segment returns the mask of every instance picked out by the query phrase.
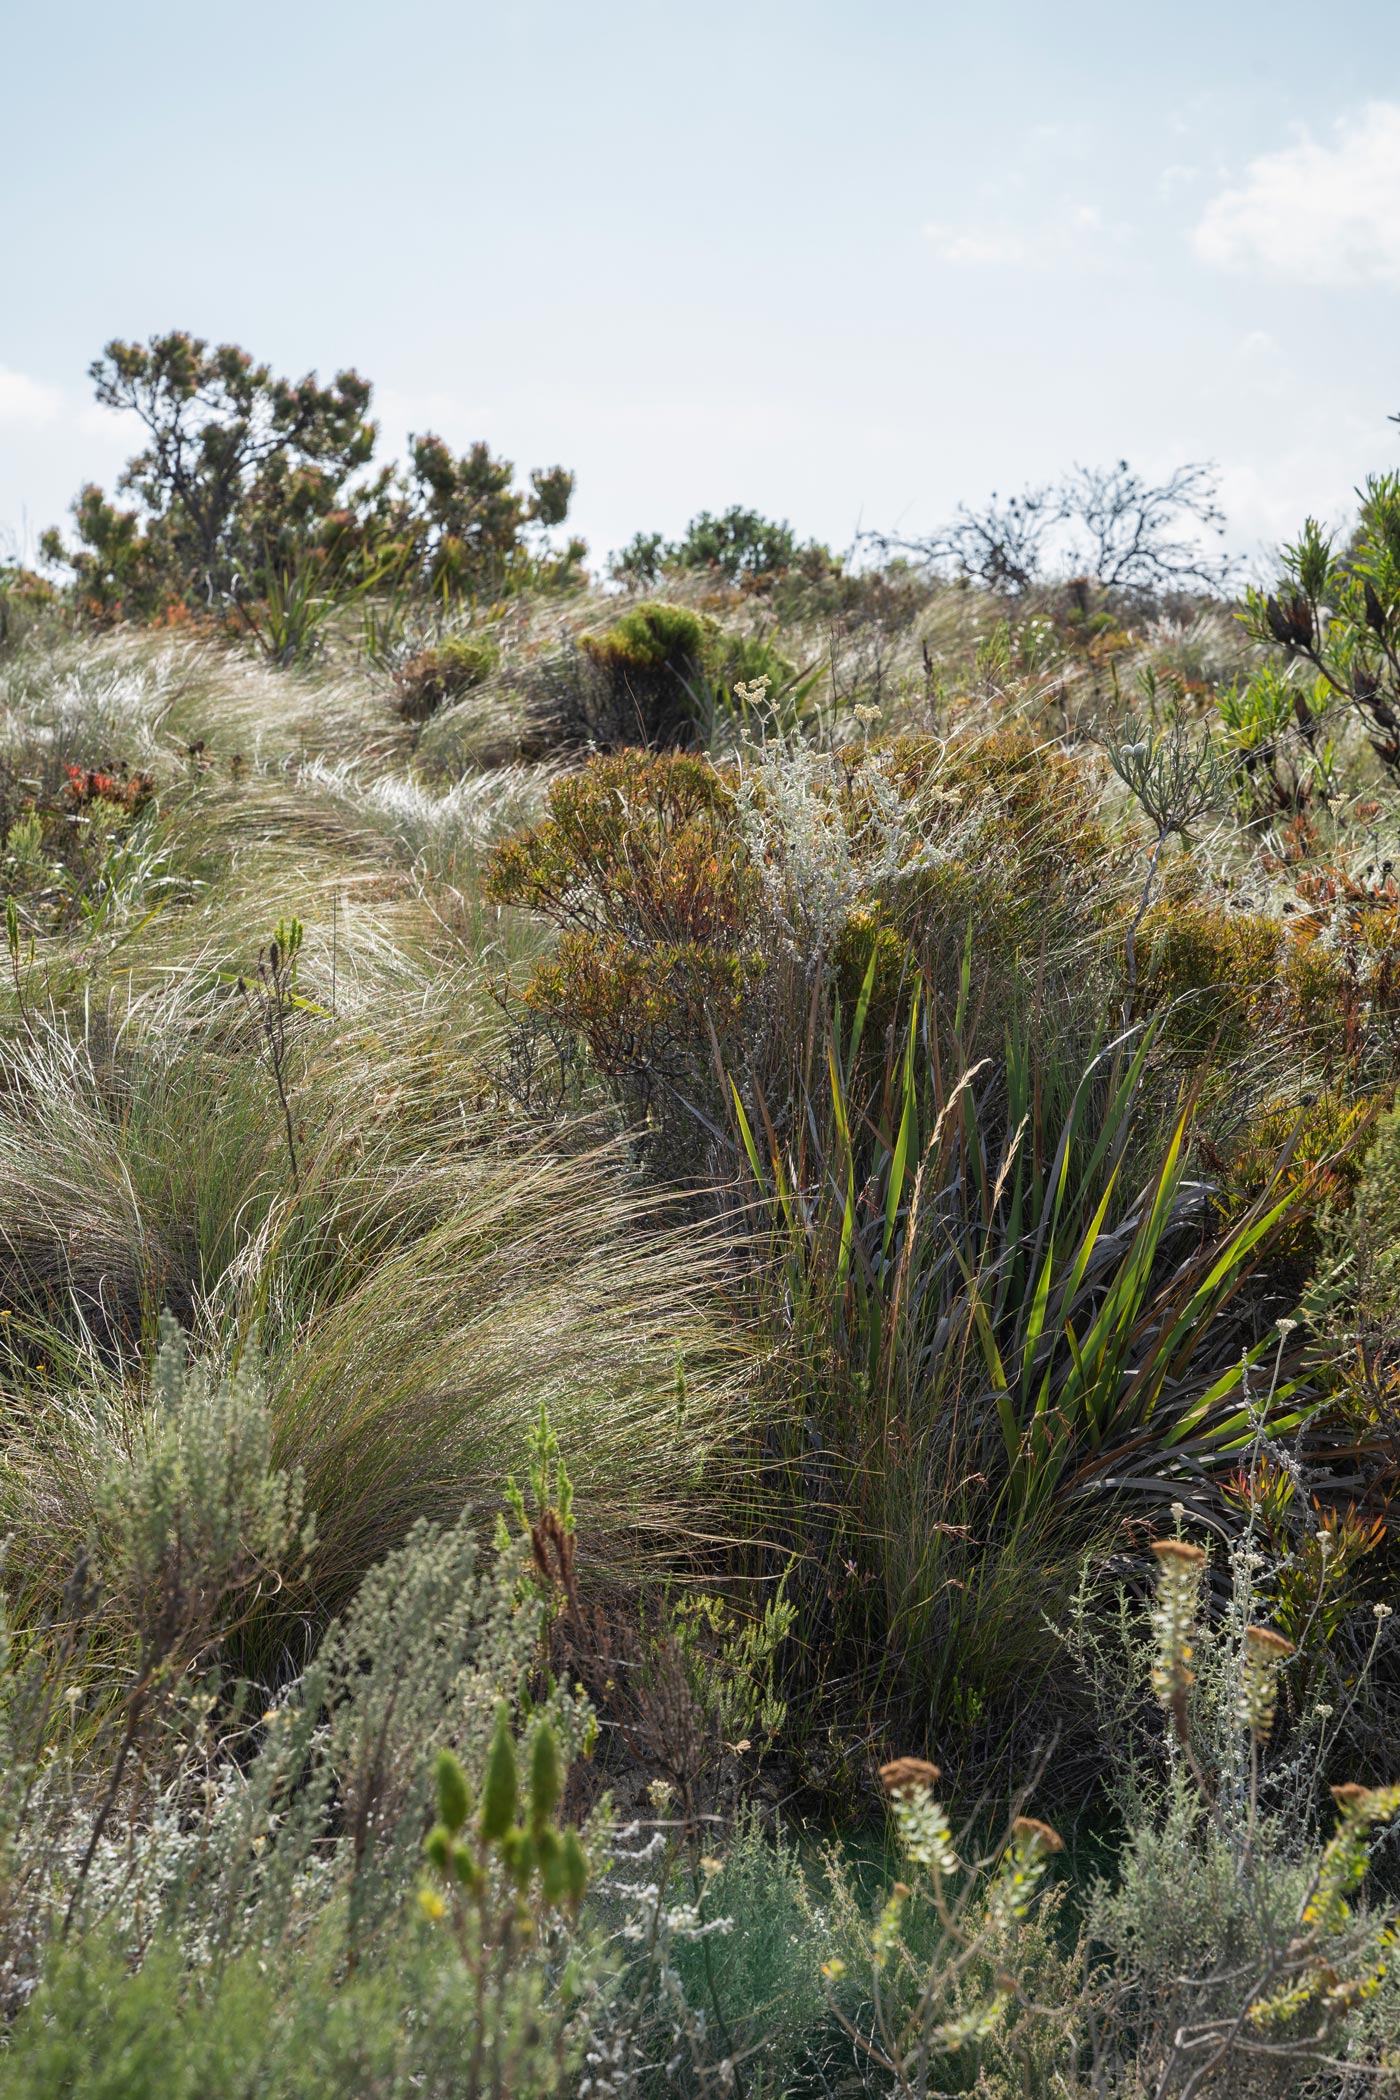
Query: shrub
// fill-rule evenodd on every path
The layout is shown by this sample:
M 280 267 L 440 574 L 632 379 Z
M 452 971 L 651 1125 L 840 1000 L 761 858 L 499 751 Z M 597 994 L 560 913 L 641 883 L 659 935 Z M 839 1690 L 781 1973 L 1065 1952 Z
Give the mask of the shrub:
M 1213 1145 L 1207 1155 L 1220 1174 L 1218 1200 L 1223 1216 L 1236 1216 L 1251 1207 L 1271 1185 L 1300 1190 L 1306 1201 L 1296 1221 L 1277 1241 L 1277 1252 L 1291 1260 L 1316 1258 L 1319 1212 L 1335 1214 L 1349 1207 L 1376 1107 L 1369 1099 L 1348 1102 L 1333 1091 L 1302 1099 L 1264 1099 L 1227 1146 L 1223 1158 Z
M 793 566 L 800 549 L 790 526 L 767 519 L 755 511 L 735 506 L 717 516 L 705 511 L 691 520 L 682 539 L 669 552 L 671 561 L 679 568 L 712 571 L 730 583 L 760 584 L 774 580 Z
M 93 486 L 85 490 L 73 509 L 82 546 L 72 561 L 79 598 L 105 611 L 146 618 L 172 597 L 215 605 L 233 590 L 238 574 L 285 532 L 298 536 L 337 509 L 345 482 L 371 456 L 375 428 L 366 420 L 371 388 L 354 372 L 340 373 L 330 387 L 321 387 L 312 373 L 297 383 L 279 379 L 236 345 L 211 346 L 181 331 L 140 344 L 113 341 L 90 369 L 100 404 L 132 413 L 144 424 L 151 442 L 124 469 L 119 486 L 136 494 L 139 510 L 118 511 Z M 49 560 L 66 560 L 60 537 L 52 532 L 44 541 Z
M 824 1987 L 860 2091 L 887 2091 L 922 2100 L 953 2091 L 1001 2092 L 999 2074 L 1015 2079 L 1014 2090 L 1044 2090 L 1062 2045 L 1074 1983 L 1071 1965 L 1053 1949 L 1054 1893 L 1045 1889 L 1047 1871 L 1064 1846 L 1056 1830 L 1038 1819 L 1016 1815 L 991 1852 L 967 1856 L 966 1837 L 955 1843 L 946 1812 L 934 1792 L 942 1773 L 924 1760 L 901 1756 L 880 1768 L 891 1812 L 899 1874 L 871 1916 L 861 1892 L 836 1847 L 826 1853 L 831 1955 L 822 1968 Z
M 627 754 L 594 760 L 580 773 L 553 781 L 545 822 L 497 848 L 488 867 L 487 896 L 541 912 L 562 930 L 558 947 L 536 964 L 521 995 L 529 1009 L 558 1020 L 587 1043 L 600 1071 L 624 1084 L 633 1102 L 648 1103 L 657 1088 L 692 1080 L 709 1062 L 706 1047 L 711 1021 L 727 1041 L 744 1014 L 744 996 L 762 967 L 753 936 L 759 887 L 734 826 L 732 785 L 698 757 Z
M 150 441 L 124 468 L 117 487 L 137 500 L 124 509 L 91 484 L 72 505 L 79 546 L 70 556 L 56 528 L 41 543 L 46 560 L 70 568 L 78 604 L 98 619 L 160 619 L 179 606 L 210 613 L 232 605 L 274 662 L 308 662 L 338 604 L 385 580 L 442 601 L 529 585 L 575 585 L 586 548 L 577 539 L 556 550 L 545 536 L 567 517 L 574 477 L 560 466 L 532 472 L 527 494 L 514 488 L 514 467 L 479 441 L 460 457 L 432 433 L 412 438 L 409 468 L 356 479 L 373 455 L 377 429 L 368 417 L 372 388 L 352 370 L 323 387 L 312 373 L 295 382 L 281 379 L 239 347 L 173 331 L 142 344 L 113 341 L 89 369 L 100 404 L 135 415 Z
M 790 1109 L 794 1050 L 808 1030 L 808 1006 L 860 983 L 852 960 L 878 922 L 888 967 L 918 966 L 955 985 L 971 939 L 992 992 L 979 1001 L 990 1035 L 999 1034 L 1019 952 L 1054 929 L 1087 934 L 1093 870 L 1104 843 L 1082 775 L 1014 734 L 960 746 L 917 738 L 823 754 L 797 736 L 741 745 L 737 764 L 712 766 L 694 757 L 602 758 L 550 787 L 550 814 L 541 825 L 496 849 L 487 877 L 491 898 L 541 911 L 563 934 L 556 952 L 537 964 L 521 993 L 526 1005 L 582 1038 L 606 1075 L 624 1082 L 631 1102 L 657 1112 L 657 1092 L 680 1088 L 711 1120 L 726 1113 L 724 1091 L 715 1096 L 714 1043 L 758 1084 L 780 1129 Z M 1002 842 L 989 862 L 986 841 Z
M 453 704 L 491 676 L 499 662 L 499 648 L 487 636 L 459 635 L 420 650 L 395 674 L 396 704 L 401 715 L 410 722 L 425 722 L 443 706 Z
M 1272 591 L 1249 588 L 1242 617 L 1255 640 L 1282 652 L 1285 664 L 1306 666 L 1314 681 L 1308 691 L 1298 679 L 1290 687 L 1302 739 L 1311 747 L 1325 731 L 1328 712 L 1338 707 L 1354 712 L 1364 724 L 1375 756 L 1392 772 L 1400 765 L 1400 683 L 1394 646 L 1400 607 L 1400 475 L 1389 472 L 1368 477 L 1363 490 L 1360 519 L 1350 547 L 1339 551 L 1314 518 L 1306 519 L 1297 541 L 1284 549 L 1282 571 Z
M 631 609 L 602 634 L 584 634 L 579 645 L 597 675 L 598 692 L 590 725 L 595 742 L 604 747 L 632 742 L 653 749 L 684 747 L 697 741 L 704 710 L 703 692 L 708 638 L 704 622 L 688 609 L 660 602 L 648 602 Z
M 1390 1078 L 1400 1046 L 1400 890 L 1388 874 L 1357 877 L 1344 866 L 1324 866 L 1302 870 L 1296 877 L 1297 910 L 1290 914 L 1290 938 L 1282 972 L 1286 992 L 1299 1021 L 1329 1064 L 1361 1081 Z
M 834 569 L 828 550 L 813 543 L 800 544 L 788 524 L 775 522 L 752 510 L 735 505 L 718 516 L 703 511 L 692 519 L 680 541 L 668 544 L 660 533 L 639 533 L 609 562 L 612 576 L 634 588 L 653 588 L 666 568 L 707 573 L 728 584 L 766 590 L 799 564 L 814 578 Z
M 422 1920 L 407 1920 L 385 1936 L 372 1957 L 346 1977 L 340 1970 L 333 1932 L 311 1932 L 306 1945 L 271 1964 L 259 1949 L 237 1955 L 212 1978 L 190 1973 L 163 1939 L 134 1974 L 108 1937 L 96 1932 L 54 1960 L 28 2013 L 15 2025 L 6 2054 L 6 2089 L 17 2100 L 127 2100 L 139 2093 L 175 2100 L 423 2100 L 484 2100 L 493 2088 L 471 2081 L 463 2040 L 480 2026 L 480 2003 L 456 1949 Z M 513 1963 L 506 1975 L 504 2033 L 494 2028 L 518 2100 L 538 2100 L 567 2089 L 559 2073 L 578 2056 L 534 1960 Z
M 1266 914 L 1229 910 L 1212 901 L 1166 898 L 1151 907 L 1141 922 L 1142 987 L 1141 1002 L 1145 1012 L 1164 1011 L 1167 1041 L 1197 1059 L 1210 1051 L 1223 1061 L 1239 1055 L 1266 1014 L 1276 1005 L 1277 968 L 1285 942 L 1281 922 Z
M 513 488 L 514 464 L 493 456 L 485 443 L 479 441 L 458 457 L 439 437 L 429 434 L 413 438 L 407 483 L 374 522 L 377 533 L 399 548 L 425 590 L 443 601 L 474 594 L 496 597 L 525 583 L 564 588 L 576 582 L 586 547 L 576 538 L 555 554 L 541 538 L 535 556 L 530 540 L 565 521 L 573 494 L 574 476 L 560 466 L 531 472 L 529 495 Z
M 677 1815 L 674 1790 L 665 1781 L 649 1788 L 649 1817 L 615 1834 L 610 1871 L 596 1887 L 597 1913 L 619 1943 L 620 1958 L 599 1995 L 585 2059 L 589 2093 L 647 2100 L 697 2100 L 726 2090 L 796 2095 L 820 2078 L 832 2054 L 818 1967 L 830 1941 L 796 1844 L 761 1829 L 756 1816 L 742 1812 L 731 1828 L 712 1822 L 704 1833 Z
M 556 1819 L 561 1790 L 587 1728 L 586 1710 L 560 1691 L 541 1700 L 530 1721 L 524 1827 L 515 1828 L 513 1698 L 539 1646 L 542 1607 L 518 1542 L 481 1567 L 468 1524 L 419 1528 L 401 1551 L 370 1575 L 346 1619 L 329 1630 L 315 1658 L 249 1729 L 247 1686 L 227 1706 L 203 1690 L 189 1699 L 173 1769 L 127 1776 L 120 1835 L 91 1827 L 68 1701 L 28 1703 L 49 1731 L 70 1730 L 67 1757 L 8 1763 L 0 1781 L 6 1896 L 25 1866 L 27 1943 L 13 1936 L 3 1950 L 8 1989 L 27 1998 L 52 1907 L 81 1901 L 85 1937 L 64 1943 L 8 2040 L 6 2064 L 38 2092 L 65 2067 L 116 2080 L 158 2071 L 191 2093 L 210 2090 L 198 2079 L 228 2075 L 239 2026 L 255 2010 L 262 2025 L 241 2035 L 246 2080 L 213 2090 L 334 2093 L 347 2066 L 372 2067 L 376 2091 L 481 2095 L 502 2089 L 553 2092 L 580 2039 L 590 1953 L 574 1926 L 590 1869 L 579 1834 Z M 0 1652 L 0 1720 L 42 1662 Z M 471 1834 L 465 1770 L 477 1778 L 483 1808 Z M 423 1834 L 435 1795 L 440 1818 L 423 1877 Z M 418 1884 L 420 1917 L 416 1931 L 405 1913 Z M 74 1893 L 71 1864 L 81 1849 L 84 1864 Z M 159 2011 L 160 2032 L 142 2032 Z
M 53 582 L 20 564 L 0 560 L 0 650 L 16 644 L 55 604 L 57 592 Z
M 1281 2095 L 1349 2090 L 1349 2066 L 1379 2066 L 1395 2025 L 1394 1985 L 1379 1951 L 1393 1931 L 1390 1902 L 1371 1908 L 1357 1898 L 1375 1842 L 1400 1807 L 1394 1786 L 1338 1785 L 1324 1808 L 1338 1706 L 1310 1700 L 1291 1643 L 1270 1630 L 1298 1572 L 1290 1549 L 1250 1533 L 1229 1556 L 1222 1614 L 1205 1608 L 1206 1553 L 1179 1535 L 1157 1541 L 1156 1603 L 1147 1626 L 1120 1595 L 1117 1629 L 1094 1623 L 1079 1599 L 1070 1644 L 1094 1685 L 1102 1731 L 1114 1747 L 1114 1787 L 1126 1838 L 1114 1879 L 1096 1876 L 1085 1911 L 1089 1961 L 1080 2053 L 1112 2067 L 1127 2092 Z M 1169 1725 L 1155 1751 L 1134 1730 L 1132 1690 L 1149 1676 Z M 1257 1434 L 1242 1479 L 1245 1501 L 1257 1511 L 1269 1495 L 1271 1463 Z M 1373 1672 L 1390 1613 L 1381 1605 L 1359 1670 L 1362 1681 Z M 1297 1622 L 1305 1639 L 1324 1640 L 1315 1620 L 1321 1592 Z

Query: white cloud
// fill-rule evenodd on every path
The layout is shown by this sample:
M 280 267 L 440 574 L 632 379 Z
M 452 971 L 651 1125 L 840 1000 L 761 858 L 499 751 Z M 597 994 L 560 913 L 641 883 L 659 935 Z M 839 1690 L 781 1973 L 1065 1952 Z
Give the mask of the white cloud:
M 1290 282 L 1323 286 L 1400 284 L 1400 103 L 1376 101 L 1336 127 L 1331 145 L 1304 133 L 1292 145 L 1252 160 L 1238 185 L 1227 188 L 1208 203 L 1193 233 L 1193 245 L 1201 259 L 1227 270 L 1258 270 Z
M 1076 261 L 1091 260 L 1108 239 L 1117 238 L 1117 231 L 1106 228 L 1100 207 L 1091 203 L 1066 209 L 1051 223 L 1030 228 L 1005 223 L 959 228 L 938 221 L 927 223 L 921 230 L 942 262 L 957 266 L 980 267 L 1050 268 Z
M 52 424 L 64 409 L 64 398 L 59 390 L 40 383 L 17 371 L 0 366 L 0 426 L 14 428 L 32 428 Z
M 1030 249 L 1024 236 L 1010 227 L 960 230 L 932 221 L 922 230 L 941 260 L 956 265 L 987 266 L 1019 266 L 1030 260 Z
M 1258 363 L 1276 360 L 1281 349 L 1276 337 L 1264 329 L 1255 329 L 1246 333 L 1240 340 L 1237 347 L 1240 358 L 1247 363 Z
M 1200 179 L 1200 170 L 1191 163 L 1178 162 L 1170 164 L 1161 171 L 1157 186 L 1159 195 L 1168 200 L 1180 190 L 1188 188 Z

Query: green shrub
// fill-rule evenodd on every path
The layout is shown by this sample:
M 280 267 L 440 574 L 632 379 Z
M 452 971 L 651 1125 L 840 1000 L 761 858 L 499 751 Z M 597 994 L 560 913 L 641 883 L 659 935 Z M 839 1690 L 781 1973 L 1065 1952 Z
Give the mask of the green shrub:
M 1282 924 L 1270 915 L 1229 910 L 1214 902 L 1165 899 L 1150 907 L 1139 928 L 1142 979 L 1141 1002 L 1144 1012 L 1167 1010 L 1166 1039 L 1199 1058 L 1211 1049 L 1223 1061 L 1238 1055 L 1275 1002 L 1278 966 L 1285 938 Z
M 790 526 L 770 520 L 755 511 L 735 506 L 717 516 L 702 511 L 691 521 L 682 539 L 669 551 L 671 560 L 679 568 L 714 572 L 728 582 L 769 583 L 793 566 L 800 549 Z
M 811 999 L 824 1011 L 837 988 L 859 993 L 853 959 L 876 922 L 886 931 L 880 1024 L 893 1018 L 882 1002 L 891 972 L 918 965 L 954 991 L 971 940 L 988 989 L 978 997 L 992 1041 L 1000 1034 L 1020 955 L 1031 942 L 1087 935 L 1089 879 L 1104 843 L 1082 775 L 1015 734 L 949 745 L 927 737 L 823 753 L 798 735 L 741 743 L 737 763 L 713 765 L 695 757 L 603 758 L 552 784 L 548 818 L 496 850 L 487 873 L 488 896 L 545 914 L 562 936 L 522 988 L 525 1005 L 584 1040 L 600 1072 L 623 1083 L 628 1103 L 685 1130 L 679 1091 L 712 1122 L 727 1114 L 725 1089 L 716 1090 L 714 1043 L 763 1094 L 777 1130 L 792 1113 L 795 1051 L 808 1032 Z
M 396 702 L 399 713 L 410 722 L 426 721 L 443 706 L 453 704 L 490 677 L 499 663 L 499 647 L 487 636 L 459 635 L 419 651 L 395 676 Z
M 595 674 L 597 689 L 590 725 L 595 741 L 603 747 L 631 743 L 654 749 L 685 747 L 698 741 L 704 710 L 704 690 L 709 634 L 700 617 L 681 606 L 649 601 L 630 610 L 603 633 L 582 635 L 580 646 Z
M 5 2090 L 17 2100 L 136 2100 L 136 2095 L 160 2095 L 162 2100 L 377 2100 L 485 2100 L 494 2088 L 472 2078 L 463 2039 L 480 2029 L 480 2001 L 456 1951 L 422 1920 L 400 1925 L 349 1978 L 337 1973 L 332 1936 L 321 1932 L 273 1966 L 259 1949 L 239 1954 L 213 1978 L 190 1974 L 165 1940 L 133 1974 L 118 1947 L 93 1934 L 56 1960 L 5 2050 Z M 560 2063 L 560 2019 L 529 1962 L 512 1966 L 507 1975 L 501 2050 L 516 2100 L 539 2100 L 566 2089 L 560 2074 L 580 2053 L 566 2031 Z
M 1313 680 L 1308 689 L 1299 680 L 1290 688 L 1301 740 L 1311 757 L 1325 733 L 1329 714 L 1339 707 L 1353 713 L 1363 725 L 1376 758 L 1393 773 L 1400 765 L 1400 679 L 1394 647 L 1400 610 L 1400 475 L 1392 471 L 1368 477 L 1361 492 L 1361 515 L 1350 546 L 1339 550 L 1314 518 L 1307 518 L 1296 542 L 1285 547 L 1281 573 L 1272 591 L 1248 588 L 1242 617 L 1249 633 L 1259 642 L 1283 652 L 1286 665 L 1305 665 Z
M 1272 1630 L 1298 1571 L 1292 1551 L 1265 1531 L 1239 1540 L 1215 1578 L 1224 1609 L 1210 1610 L 1206 1551 L 1182 1536 L 1179 1505 L 1177 1537 L 1157 1540 L 1156 1600 L 1145 1620 L 1120 1592 L 1117 1615 L 1092 1611 L 1082 1590 L 1070 1623 L 1070 1648 L 1093 1687 L 1100 1730 L 1113 1755 L 1111 1785 L 1124 1837 L 1113 1874 L 1094 1876 L 1085 1906 L 1086 1972 L 1079 2013 L 1126 2093 L 1284 2095 L 1349 2090 L 1342 2062 L 1379 2068 L 1396 2029 L 1395 1983 L 1384 1951 L 1393 1930 L 1393 1903 L 1384 1892 L 1367 1904 L 1362 1887 L 1372 1852 L 1400 1809 L 1400 1788 L 1325 1785 L 1345 1712 L 1340 1678 L 1324 1701 L 1308 1690 L 1308 1648 L 1324 1651 L 1331 1636 L 1317 1624 L 1323 1591 L 1299 1614 L 1300 1653 Z M 1257 1431 L 1241 1472 L 1245 1503 L 1261 1515 L 1273 1490 L 1274 1463 Z M 1391 1614 L 1383 1604 L 1372 1616 L 1350 1691 L 1358 1697 L 1377 1672 Z M 1167 1721 L 1165 1740 L 1149 1743 L 1134 1693 L 1149 1679 Z M 1326 1588 L 1325 1555 L 1316 1555 L 1313 1569 Z
M 734 1823 L 687 1824 L 674 1788 L 662 1781 L 649 1789 L 647 1822 L 614 1833 L 611 1871 L 599 1882 L 593 1900 L 597 1919 L 612 1935 L 621 1955 L 599 1993 L 586 2060 L 596 2091 L 636 2094 L 640 2100 L 699 2100 L 732 2087 L 735 2065 L 749 2093 L 798 2096 L 817 2086 L 833 2055 L 819 1971 L 830 1937 L 797 1845 L 779 1832 L 764 1832 L 753 1814 L 741 1810 Z
M 371 386 L 351 370 L 322 387 L 313 372 L 295 382 L 276 377 L 241 348 L 173 331 L 142 344 L 112 341 L 89 370 L 100 404 L 135 416 L 150 441 L 124 468 L 117 487 L 137 500 L 123 509 L 90 483 L 71 507 L 79 545 L 71 554 L 54 528 L 40 542 L 46 559 L 71 569 L 77 604 L 94 618 L 152 620 L 195 611 L 207 621 L 233 608 L 232 628 L 249 627 L 268 656 L 284 666 L 309 661 L 337 607 L 391 576 L 397 587 L 442 601 L 533 585 L 559 588 L 575 585 L 586 548 L 577 539 L 556 550 L 544 536 L 566 518 L 575 483 L 563 467 L 534 470 L 526 493 L 514 488 L 514 467 L 478 441 L 459 457 L 432 433 L 414 437 L 407 469 L 356 479 L 373 455 L 377 427 L 368 419 Z
M 50 2092 L 331 2093 L 429 2091 L 474 2100 L 502 2090 L 550 2094 L 581 2046 L 594 1953 L 576 1926 L 590 1868 L 578 1830 L 557 1820 L 568 1765 L 585 1738 L 587 1711 L 558 1691 L 537 1704 L 529 1728 L 523 1827 L 515 1828 L 515 1724 L 509 1703 L 538 1649 L 543 1610 L 519 1541 L 482 1568 L 467 1524 L 419 1528 L 401 1551 L 369 1575 L 351 1611 L 327 1633 L 313 1662 L 249 1728 L 246 1685 L 227 1704 L 203 1688 L 172 1712 L 162 1758 L 148 1770 L 127 1759 L 120 1833 L 91 1820 L 83 1752 L 101 1779 L 100 1748 L 74 1729 L 73 1700 L 102 1695 L 76 1677 L 57 1721 L 42 1694 L 42 1655 L 0 1652 L 0 1722 L 19 1705 L 67 1746 L 36 1773 L 36 1743 L 0 1776 L 0 1964 L 9 2001 L 30 2001 L 6 2040 L 7 2088 Z M 479 1777 L 479 1833 L 463 1832 L 471 1806 L 463 1765 Z M 63 1917 L 41 1981 L 32 1974 L 38 1947 Z M 425 1880 L 423 1833 L 434 1797 L 442 1820 L 428 1838 Z
M 659 533 L 637 533 L 624 549 L 614 555 L 609 565 L 612 576 L 634 588 L 653 588 L 666 568 L 705 573 L 727 584 L 767 590 L 799 564 L 812 580 L 836 569 L 826 548 L 810 543 L 799 543 L 790 526 L 738 505 L 719 516 L 703 511 L 692 519 L 680 541 L 668 544 Z
M 297 540 L 338 509 L 346 480 L 370 458 L 376 433 L 367 416 L 371 388 L 350 370 L 322 388 L 312 373 L 296 383 L 276 378 L 236 345 L 211 346 L 177 330 L 142 344 L 112 341 L 89 370 L 101 405 L 130 412 L 146 427 L 151 443 L 126 465 L 119 486 L 135 494 L 139 508 L 121 512 L 95 487 L 86 488 L 74 508 L 81 546 L 73 561 L 78 598 L 102 613 L 147 618 L 174 598 L 211 607 L 233 592 L 241 569 L 251 567 L 285 534 Z M 57 532 L 45 535 L 45 553 L 51 561 L 68 559 Z

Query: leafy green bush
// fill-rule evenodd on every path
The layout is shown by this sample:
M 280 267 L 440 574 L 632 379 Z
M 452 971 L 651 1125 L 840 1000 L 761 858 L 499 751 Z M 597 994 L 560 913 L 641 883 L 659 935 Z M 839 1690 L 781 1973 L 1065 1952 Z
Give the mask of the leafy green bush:
M 799 543 L 791 527 L 739 505 L 717 515 L 704 511 L 692 519 L 680 541 L 669 543 L 658 533 L 638 533 L 626 547 L 612 557 L 610 566 L 613 576 L 635 588 L 653 588 L 667 568 L 708 574 L 727 584 L 762 590 L 772 585 L 798 565 L 818 575 L 835 567 L 827 550 L 812 543 Z
M 672 554 L 677 567 L 713 571 L 730 583 L 774 578 L 792 566 L 798 555 L 798 545 L 790 526 L 767 519 L 755 511 L 736 506 L 717 516 L 703 511 L 693 519 Z

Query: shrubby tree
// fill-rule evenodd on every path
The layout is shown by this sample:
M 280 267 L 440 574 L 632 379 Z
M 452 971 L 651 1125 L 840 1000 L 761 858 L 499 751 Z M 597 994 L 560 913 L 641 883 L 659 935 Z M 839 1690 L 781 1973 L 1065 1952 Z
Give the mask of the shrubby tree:
M 562 580 L 576 571 L 586 549 L 579 540 L 553 554 L 542 537 L 567 516 L 574 477 L 560 466 L 534 471 L 528 493 L 514 488 L 514 466 L 477 442 L 459 457 L 432 433 L 414 437 L 408 470 L 369 473 L 377 436 L 368 381 L 347 370 L 323 386 L 314 373 L 296 381 L 280 378 L 236 344 L 217 345 L 178 330 L 139 344 L 112 341 L 89 369 L 100 404 L 135 415 L 147 439 L 119 476 L 118 493 L 135 499 L 125 507 L 93 484 L 83 489 L 72 508 L 79 547 L 70 555 L 56 529 L 43 535 L 46 559 L 72 568 L 80 599 L 99 614 L 147 617 L 176 602 L 210 610 L 289 590 L 289 579 L 315 572 L 315 589 L 385 577 L 447 596 L 507 588 L 517 579 Z
M 959 574 L 969 576 L 991 589 L 1012 594 L 1026 590 L 1041 577 L 1045 540 L 1057 518 L 1050 489 L 1029 489 L 1004 501 L 995 493 L 981 512 L 962 505 L 941 549 L 942 558 L 950 557 Z
M 800 549 L 790 525 L 766 519 L 756 511 L 734 506 L 717 517 L 704 510 L 693 519 L 673 552 L 676 567 L 716 571 L 728 582 L 781 574 L 794 565 Z
M 628 545 L 613 556 L 609 568 L 616 579 L 638 588 L 652 588 L 664 569 L 710 572 L 730 584 L 759 584 L 779 578 L 800 564 L 817 558 L 825 568 L 831 564 L 828 551 L 814 543 L 800 543 L 789 524 L 768 519 L 754 510 L 735 505 L 718 516 L 704 510 L 691 520 L 680 540 L 669 544 L 660 533 L 637 533 Z
M 209 606 L 227 597 L 259 541 L 315 527 L 340 505 L 347 480 L 371 458 L 377 431 L 368 417 L 371 388 L 355 371 L 342 372 L 326 387 L 312 373 L 295 382 L 279 378 L 235 344 L 211 347 L 202 339 L 177 330 L 142 345 L 113 340 L 89 369 L 99 404 L 134 414 L 145 428 L 147 443 L 127 464 L 117 486 L 137 499 L 136 509 L 121 510 L 93 485 L 84 489 L 73 511 L 82 545 L 74 563 L 81 591 L 107 609 L 145 610 L 152 596 L 189 596 Z M 61 542 L 51 533 L 44 542 L 49 558 L 62 558 Z
M 638 532 L 626 546 L 612 555 L 608 569 L 613 578 L 633 588 L 650 589 L 658 582 L 669 551 L 663 534 Z
M 1149 484 L 1123 460 L 1108 468 L 1076 468 L 1062 491 L 1062 514 L 1078 536 L 1072 560 L 1106 588 L 1149 592 L 1187 587 L 1223 588 L 1231 565 L 1203 550 L 1202 535 L 1221 536 L 1225 517 L 1217 502 L 1217 480 L 1213 466 L 1193 462 L 1177 468 L 1163 483 Z
M 458 457 L 440 437 L 429 434 L 412 439 L 409 479 L 393 518 L 426 585 L 445 593 L 500 589 L 527 548 L 527 534 L 533 527 L 546 531 L 566 520 L 576 478 L 560 465 L 531 472 L 529 495 L 514 488 L 514 463 L 493 456 L 485 443 L 479 441 Z M 572 540 L 563 553 L 563 565 L 577 567 L 586 550 L 582 541 Z

